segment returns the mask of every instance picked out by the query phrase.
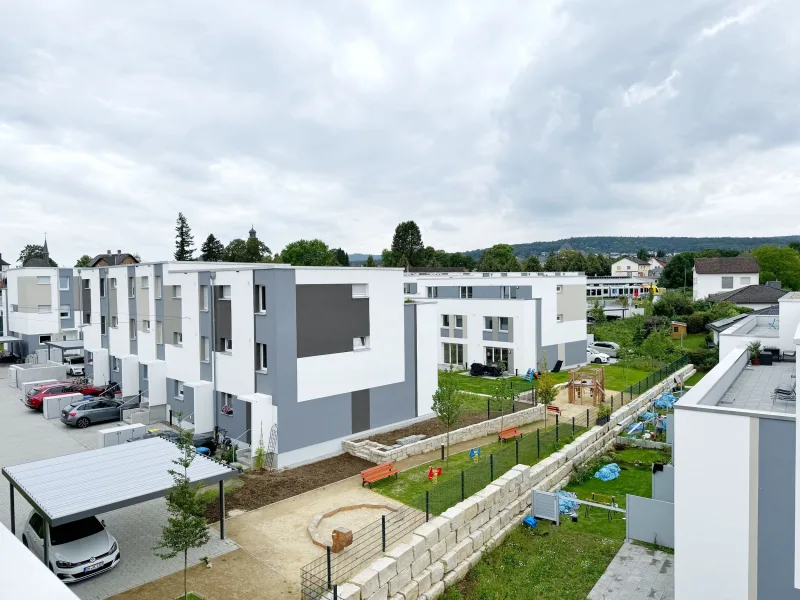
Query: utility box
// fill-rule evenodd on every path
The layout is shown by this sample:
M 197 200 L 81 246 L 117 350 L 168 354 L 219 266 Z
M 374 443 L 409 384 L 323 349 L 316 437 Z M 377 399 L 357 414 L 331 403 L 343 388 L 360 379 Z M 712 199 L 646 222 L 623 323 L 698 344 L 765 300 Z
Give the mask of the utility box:
M 43 415 L 46 420 L 51 420 L 60 418 L 62 410 L 74 401 L 82 400 L 85 397 L 79 393 L 73 393 L 71 394 L 67 394 L 45 397 L 43 403 Z
M 99 447 L 107 447 L 121 444 L 133 439 L 138 439 L 143 437 L 146 432 L 146 427 L 142 424 L 134 424 L 130 425 L 125 425 L 103 429 L 98 431 L 98 443 Z

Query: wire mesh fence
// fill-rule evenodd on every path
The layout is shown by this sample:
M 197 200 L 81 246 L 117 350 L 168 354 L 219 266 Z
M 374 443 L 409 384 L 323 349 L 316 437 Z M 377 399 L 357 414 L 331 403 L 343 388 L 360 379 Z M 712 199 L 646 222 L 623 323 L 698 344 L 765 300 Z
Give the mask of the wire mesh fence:
M 479 491 L 518 464 L 533 465 L 567 444 L 597 422 L 597 407 L 587 406 L 580 413 L 566 419 L 553 415 L 548 417 L 547 426 L 524 434 L 519 438 L 505 442 L 500 449 L 486 456 L 479 457 L 473 465 L 446 479 L 440 479 L 423 494 L 417 496 L 403 508 L 389 514 L 354 533 L 352 546 L 335 555 L 328 547 L 326 554 L 303 567 L 301 572 L 302 600 L 317 600 L 329 592 L 335 584 L 341 584 L 376 557 L 411 533 L 419 525 Z M 614 410 L 631 401 L 688 363 L 688 359 L 684 357 L 618 393 L 606 395 L 605 402 Z

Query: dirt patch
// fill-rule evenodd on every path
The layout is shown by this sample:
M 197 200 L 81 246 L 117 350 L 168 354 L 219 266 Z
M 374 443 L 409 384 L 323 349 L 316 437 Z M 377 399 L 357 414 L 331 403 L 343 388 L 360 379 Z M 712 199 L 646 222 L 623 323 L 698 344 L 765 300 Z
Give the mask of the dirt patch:
M 371 462 L 346 454 L 338 456 L 295 468 L 276 471 L 265 471 L 246 474 L 241 477 L 242 486 L 232 492 L 226 492 L 226 515 L 230 516 L 234 510 L 235 514 L 256 509 L 350 477 L 375 465 Z M 216 498 L 206 506 L 206 516 L 209 522 L 218 522 L 219 508 L 219 499 Z

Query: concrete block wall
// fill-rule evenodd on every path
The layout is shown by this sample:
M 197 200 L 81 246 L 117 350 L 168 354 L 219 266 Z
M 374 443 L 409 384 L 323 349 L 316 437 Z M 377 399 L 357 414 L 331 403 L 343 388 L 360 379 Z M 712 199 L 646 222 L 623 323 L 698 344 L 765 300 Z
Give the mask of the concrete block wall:
M 408 542 L 397 545 L 338 588 L 338 598 L 345 600 L 432 600 L 441 596 L 446 588 L 463 579 L 471 568 L 479 562 L 483 554 L 497 547 L 529 511 L 532 489 L 555 491 L 564 486 L 575 467 L 614 446 L 623 421 L 644 411 L 650 401 L 674 383 L 675 375 L 686 377 L 694 370 L 690 364 L 641 395 L 638 399 L 614 412 L 608 424 L 593 427 L 557 452 L 533 466 L 517 465 L 483 489 L 417 528 Z
M 370 440 L 352 441 L 342 441 L 342 447 L 344 451 L 360 458 L 379 464 L 391 461 L 402 460 L 409 457 L 439 449 L 441 445 L 446 443 L 446 433 L 390 450 L 381 450 L 387 446 Z M 544 419 L 545 406 L 538 406 L 507 414 L 503 417 L 488 420 L 449 432 L 451 444 L 468 441 L 495 434 L 500 430 L 501 420 L 504 428 L 529 424 Z

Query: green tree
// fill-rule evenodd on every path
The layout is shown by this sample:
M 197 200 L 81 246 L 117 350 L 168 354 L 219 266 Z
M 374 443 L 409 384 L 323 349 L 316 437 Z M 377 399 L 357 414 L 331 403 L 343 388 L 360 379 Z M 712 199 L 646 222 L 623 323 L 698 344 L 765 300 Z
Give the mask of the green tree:
M 167 524 L 162 528 L 161 538 L 155 547 L 156 555 L 165 560 L 170 559 L 182 553 L 184 558 L 184 598 L 188 597 L 187 575 L 188 567 L 188 549 L 201 547 L 209 541 L 210 535 L 204 514 L 205 502 L 199 491 L 201 486 L 192 484 L 188 476 L 188 471 L 196 455 L 192 442 L 192 432 L 181 429 L 178 436 L 177 446 L 181 456 L 172 461 L 178 468 L 168 470 L 174 483 L 168 492 L 166 498 L 168 514 Z
M 350 266 L 349 255 L 344 250 L 340 248 L 332 249 L 336 262 L 341 266 Z
M 372 255 L 369 255 L 366 260 L 364 264 L 365 267 L 375 267 L 376 265 L 375 261 Z
M 658 249 L 656 253 L 656 257 L 658 258 L 662 258 L 666 257 L 666 253 L 665 250 L 661 249 Z
M 671 289 L 675 289 L 685 287 L 692 287 L 693 283 L 693 271 L 695 256 L 695 252 L 684 252 L 674 256 L 666 265 L 659 281 L 659 287 L 665 287 Z
M 447 264 L 443 266 L 459 268 L 457 267 L 462 267 L 470 271 L 474 270 L 476 267 L 477 261 L 470 255 L 462 253 L 453 253 L 447 255 Z
M 534 255 L 527 257 L 524 263 L 522 269 L 525 272 L 541 272 L 543 269 L 540 261 L 538 257 Z
M 680 291 L 669 290 L 662 294 L 660 300 L 654 304 L 653 309 L 654 314 L 670 318 L 677 316 L 690 315 L 693 311 L 693 305 L 691 299 Z
M 391 246 L 391 251 L 393 259 L 393 266 L 404 266 L 404 260 L 411 266 L 424 266 L 421 264 L 422 252 L 424 247 L 420 230 L 417 224 L 413 221 L 407 221 L 401 223 L 396 227 Z
M 537 377 L 536 399 L 538 403 L 548 405 L 556 399 L 558 392 L 555 387 L 556 383 L 555 377 L 549 370 L 548 365 L 546 351 L 542 350 L 542 356 L 538 366 L 539 370 Z
M 545 262 L 544 267 L 544 271 L 549 272 L 559 272 L 564 270 L 561 260 L 558 254 L 551 252 Z
M 788 244 L 788 247 L 791 248 L 797 252 L 800 253 L 800 242 L 792 242 Z
M 93 258 L 88 255 L 84 254 L 77 261 L 75 265 L 76 268 L 86 268 L 90 267 Z
M 593 307 L 589 311 L 591 316 L 593 317 L 596 324 L 607 322 L 607 318 L 605 312 L 602 306 L 600 305 L 599 300 L 595 299 Z
M 56 262 L 49 258 L 49 254 L 44 249 L 44 245 L 28 244 L 22 250 L 18 259 L 18 263 L 22 266 L 29 260 L 38 258 L 44 260 L 46 259 L 51 267 L 59 267 Z
M 388 249 L 384 249 L 381 254 L 381 263 L 383 267 L 395 267 L 394 257 L 392 252 Z
M 227 262 L 252 263 L 269 262 L 273 259 L 270 249 L 256 237 L 252 237 L 245 240 L 238 238 L 231 241 L 224 249 L 222 253 L 222 261 Z
M 193 260 L 194 246 L 193 248 L 194 240 L 188 222 L 182 212 L 179 212 L 175 229 L 176 233 L 175 249 L 174 257 L 176 261 L 189 261 Z
M 217 262 L 222 260 L 223 255 L 225 248 L 221 241 L 214 236 L 211 232 L 201 247 L 201 260 L 208 262 Z
M 520 263 L 514 255 L 512 246 L 507 244 L 497 244 L 486 250 L 479 260 L 476 267 L 478 271 L 489 272 L 518 272 L 521 268 Z
M 587 268 L 586 258 L 584 257 L 582 253 L 576 250 L 564 250 L 559 252 L 559 260 L 564 268 L 563 269 L 564 271 L 577 272 L 585 272 Z
M 800 253 L 789 247 L 780 247 L 772 245 L 764 245 L 752 251 L 753 256 L 758 260 L 760 272 L 760 283 L 764 284 L 768 281 L 780 281 L 782 286 L 787 289 L 794 290 L 800 290 Z
M 280 254 L 280 258 L 281 262 L 297 266 L 332 266 L 337 264 L 333 251 L 325 243 L 318 239 L 308 240 L 301 239 L 287 245 Z
M 493 409 L 501 412 L 500 431 L 504 428 L 503 422 L 505 413 L 511 410 L 518 394 L 514 391 L 512 383 L 510 379 L 500 378 L 495 383 L 490 401 L 490 404 Z M 504 371 L 506 367 L 503 365 L 502 370 Z
M 432 410 L 446 429 L 446 437 L 447 457 L 449 460 L 449 434 L 451 429 L 457 422 L 463 410 L 464 404 L 464 395 L 458 388 L 458 379 L 459 375 L 454 372 L 451 366 L 450 370 L 439 373 L 439 387 L 433 395 L 433 399 Z
M 640 248 L 637 252 L 636 257 L 637 255 L 637 258 L 643 261 L 648 261 L 649 259 L 649 255 L 646 249 L 642 248 Z

